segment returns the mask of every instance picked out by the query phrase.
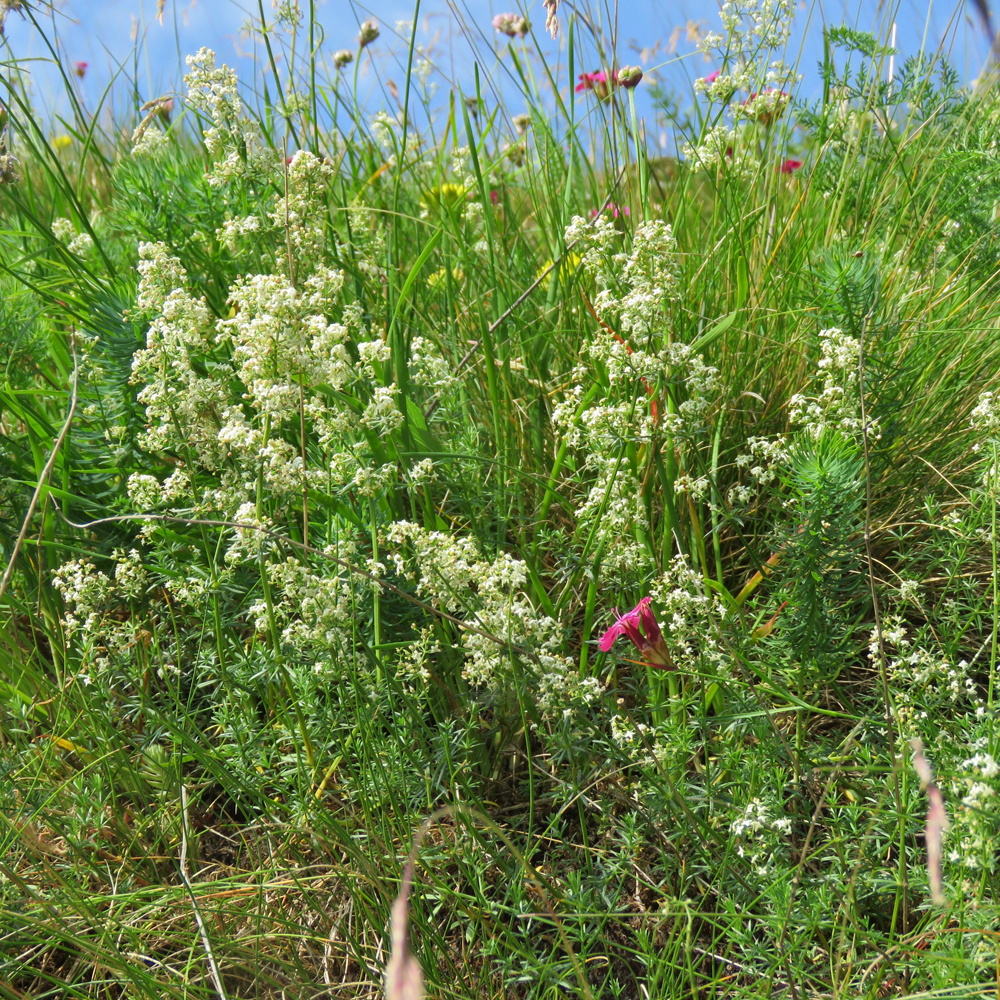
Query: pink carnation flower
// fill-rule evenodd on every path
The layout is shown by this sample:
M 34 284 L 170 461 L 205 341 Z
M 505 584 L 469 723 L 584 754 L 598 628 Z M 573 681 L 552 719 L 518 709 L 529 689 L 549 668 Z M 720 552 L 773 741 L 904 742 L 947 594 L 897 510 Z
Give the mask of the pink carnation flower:
M 608 652 L 619 637 L 625 636 L 635 645 L 647 665 L 663 669 L 674 669 L 671 658 L 654 613 L 651 608 L 651 598 L 647 596 L 643 598 L 635 608 L 623 615 L 615 609 L 617 620 L 604 634 L 599 645 L 602 652 Z
M 611 212 L 614 219 L 618 219 L 620 215 L 630 217 L 630 206 L 620 206 L 613 202 L 607 206 L 605 210 Z M 596 218 L 600 213 L 600 209 L 595 207 L 590 210 L 590 218 Z
M 608 74 L 604 69 L 590 73 L 585 72 L 580 74 L 578 83 L 575 89 L 577 93 L 588 91 L 594 91 L 597 97 L 603 100 L 607 98 L 617 81 L 617 74 L 613 71 L 610 76 L 610 86 Z
M 793 159 L 786 159 L 780 166 L 780 172 L 784 174 L 791 174 L 803 166 L 803 162 Z

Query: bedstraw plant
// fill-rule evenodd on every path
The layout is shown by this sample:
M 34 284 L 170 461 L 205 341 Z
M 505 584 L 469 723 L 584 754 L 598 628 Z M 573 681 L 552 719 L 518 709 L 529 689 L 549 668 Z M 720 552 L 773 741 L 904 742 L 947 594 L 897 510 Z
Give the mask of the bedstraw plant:
M 657 66 L 628 67 L 595 8 L 519 9 L 461 29 L 477 39 L 474 92 L 454 83 L 418 19 L 392 27 L 359 15 L 357 32 L 324 38 L 312 4 L 258 5 L 249 25 L 266 58 L 256 79 L 241 80 L 208 48 L 189 55 L 176 91 L 146 95 L 137 80 L 113 112 L 82 107 L 41 4 L 12 3 L 62 62 L 69 113 L 56 127 L 37 107 L 9 38 L 0 109 L 0 528 L 6 564 L 0 590 L 0 997 L 168 998 L 437 996 L 550 997 L 985 995 L 997 987 L 998 598 L 997 81 L 992 70 L 965 87 L 944 60 L 913 57 L 887 82 L 888 45 L 854 29 L 825 28 L 821 97 L 811 102 L 787 50 L 793 4 L 731 1 L 691 54 L 715 60 L 679 110 L 664 98 L 654 113 L 677 134 L 674 148 L 654 154 L 635 94 L 658 88 Z M 394 53 L 407 73 L 383 107 L 362 98 L 362 84 Z

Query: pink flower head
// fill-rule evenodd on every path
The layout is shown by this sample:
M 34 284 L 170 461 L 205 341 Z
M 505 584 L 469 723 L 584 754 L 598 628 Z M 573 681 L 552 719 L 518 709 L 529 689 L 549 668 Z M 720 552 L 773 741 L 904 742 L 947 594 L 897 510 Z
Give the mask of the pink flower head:
M 608 652 L 620 636 L 624 635 L 634 644 L 648 665 L 665 669 L 672 669 L 673 665 L 659 626 L 651 607 L 651 598 L 647 596 L 634 608 L 622 616 L 615 610 L 617 620 L 603 635 L 599 645 L 602 652 Z
M 630 206 L 620 206 L 613 202 L 606 206 L 605 211 L 611 211 L 613 219 L 618 219 L 620 215 L 630 217 Z M 595 207 L 590 210 L 590 218 L 595 218 L 599 215 L 601 210 Z
M 780 172 L 784 174 L 791 174 L 802 167 L 803 163 L 800 161 L 793 159 L 786 159 L 780 166 Z
M 84 77 L 89 64 L 85 61 L 77 61 L 73 63 L 72 72 L 81 79 Z
M 617 82 L 617 75 L 614 71 L 610 75 L 610 86 L 608 73 L 604 70 L 600 70 L 590 73 L 580 73 L 579 82 L 575 88 L 576 92 L 593 91 L 599 99 L 604 100 L 608 97 L 612 88 Z
M 496 31 L 500 32 L 512 38 L 516 35 L 524 38 L 530 29 L 530 23 L 522 16 L 512 13 L 503 13 L 495 16 L 492 20 L 492 25 Z
M 704 83 L 709 84 L 714 83 L 718 78 L 720 74 L 721 70 L 717 70 L 709 74 L 704 77 Z
M 495 189 L 490 190 L 490 201 L 493 206 L 497 205 L 499 201 L 499 192 Z

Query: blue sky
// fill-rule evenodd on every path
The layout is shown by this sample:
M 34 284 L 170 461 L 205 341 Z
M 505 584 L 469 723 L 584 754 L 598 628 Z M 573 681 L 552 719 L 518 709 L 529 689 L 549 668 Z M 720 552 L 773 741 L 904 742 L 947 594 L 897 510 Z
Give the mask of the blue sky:
M 89 63 L 85 77 L 77 85 L 87 107 L 95 109 L 115 69 L 124 61 L 127 75 L 136 78 L 142 99 L 181 89 L 182 56 L 207 44 L 247 82 L 261 65 L 261 53 L 241 32 L 241 26 L 257 8 L 254 0 L 165 0 L 162 25 L 156 20 L 156 0 L 62 0 L 43 21 L 58 38 L 65 59 Z M 887 36 L 891 22 L 897 23 L 899 61 L 926 45 L 932 51 L 945 39 L 954 64 L 965 81 L 977 76 L 988 53 L 984 33 L 971 5 L 957 7 L 927 0 L 898 0 L 881 7 L 871 0 L 816 3 L 802 0 L 786 59 L 800 66 L 806 96 L 817 91 L 816 63 L 821 56 L 822 24 L 847 24 Z M 683 92 L 689 91 L 690 80 L 713 69 L 691 50 L 683 29 L 690 20 L 718 31 L 718 4 L 704 0 L 629 0 L 616 8 L 604 0 L 590 0 L 591 17 L 609 31 L 617 16 L 619 64 L 640 62 L 630 43 L 651 50 L 646 68 L 659 66 L 660 76 Z M 501 81 L 508 71 L 494 52 L 508 44 L 490 29 L 492 14 L 519 7 L 517 0 L 451 0 L 424 0 L 420 6 L 417 41 L 433 46 L 440 95 L 455 81 L 468 91 L 472 87 L 473 63 L 478 60 L 482 77 Z M 389 100 L 384 89 L 390 78 L 401 86 L 404 74 L 399 61 L 405 48 L 395 29 L 396 21 L 413 18 L 413 3 L 373 0 L 368 6 L 343 0 L 315 0 L 328 54 L 340 48 L 354 48 L 359 21 L 372 16 L 382 25 L 375 66 L 366 66 L 361 89 L 366 108 L 372 113 Z M 59 86 L 38 31 L 16 14 L 10 14 L 6 26 L 7 57 L 14 56 L 31 76 L 35 102 L 59 110 Z M 520 6 L 535 24 L 537 43 L 553 58 L 558 45 L 544 34 L 541 0 L 521 0 Z M 674 54 L 669 55 L 669 40 L 676 33 L 680 34 Z M 266 17 L 272 17 L 272 0 L 262 0 Z M 570 10 L 564 0 L 562 14 L 564 21 Z

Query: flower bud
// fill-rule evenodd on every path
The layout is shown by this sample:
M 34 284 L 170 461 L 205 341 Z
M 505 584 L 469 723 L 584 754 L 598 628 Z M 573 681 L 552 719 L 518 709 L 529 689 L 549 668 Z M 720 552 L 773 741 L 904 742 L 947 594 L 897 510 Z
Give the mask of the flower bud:
M 380 31 L 377 23 L 370 19 L 365 21 L 361 24 L 358 38 L 359 44 L 362 49 L 376 40 L 380 36 Z
M 344 49 L 336 52 L 333 57 L 334 68 L 338 70 L 353 61 L 354 56 L 352 50 Z
M 633 89 L 638 85 L 643 76 L 643 72 L 639 67 L 631 66 L 626 66 L 619 69 L 617 75 L 617 81 L 619 85 L 628 89 Z

